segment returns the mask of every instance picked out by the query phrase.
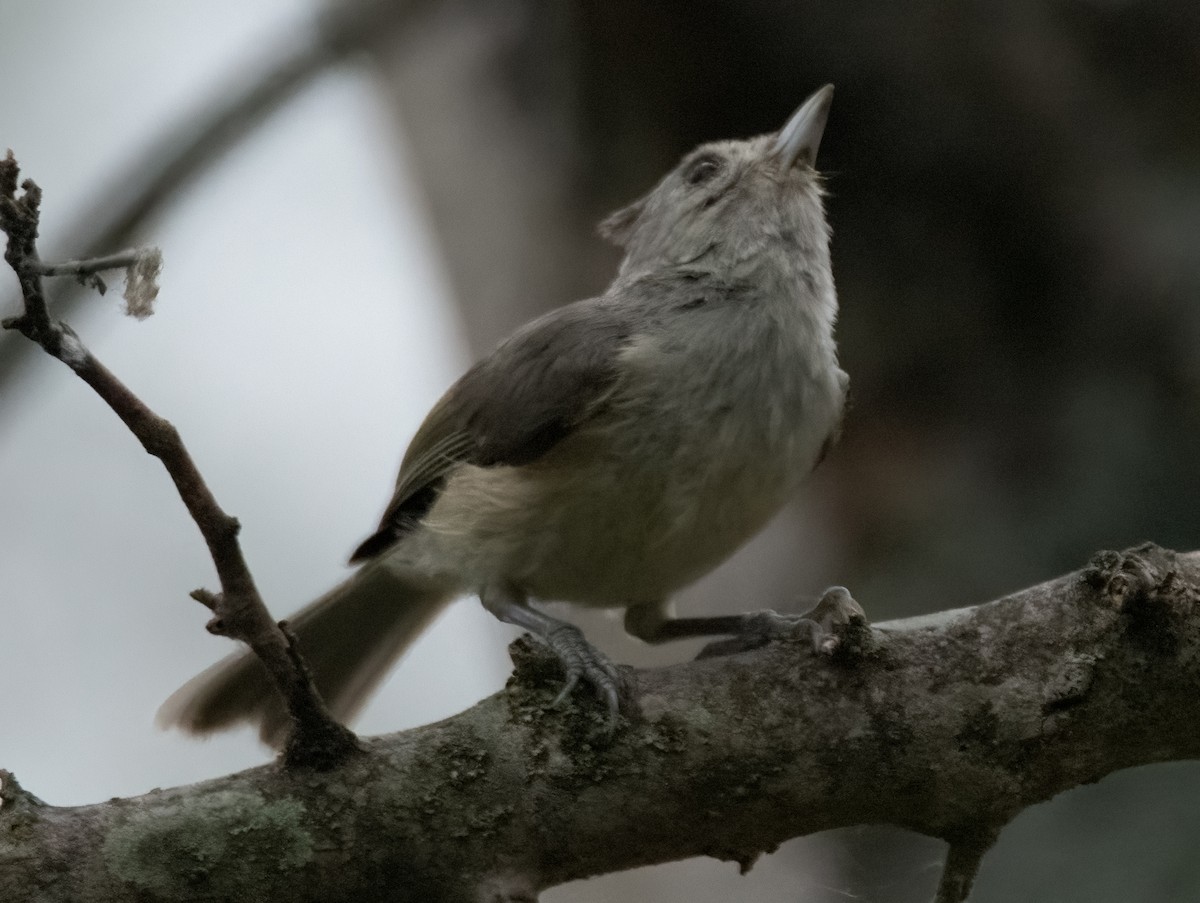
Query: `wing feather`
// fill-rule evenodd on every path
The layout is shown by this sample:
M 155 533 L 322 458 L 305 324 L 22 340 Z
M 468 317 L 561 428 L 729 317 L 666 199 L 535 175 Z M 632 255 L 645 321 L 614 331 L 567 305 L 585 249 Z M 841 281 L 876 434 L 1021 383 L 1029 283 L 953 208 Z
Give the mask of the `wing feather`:
M 435 502 L 449 474 L 462 463 L 484 467 L 528 464 L 543 456 L 581 424 L 600 411 L 616 380 L 618 355 L 629 339 L 629 314 L 602 298 L 583 301 L 552 311 L 528 324 L 463 375 L 430 411 L 407 450 L 397 480 L 396 489 L 377 530 L 355 552 L 350 561 L 366 560 L 383 552 L 420 521 Z

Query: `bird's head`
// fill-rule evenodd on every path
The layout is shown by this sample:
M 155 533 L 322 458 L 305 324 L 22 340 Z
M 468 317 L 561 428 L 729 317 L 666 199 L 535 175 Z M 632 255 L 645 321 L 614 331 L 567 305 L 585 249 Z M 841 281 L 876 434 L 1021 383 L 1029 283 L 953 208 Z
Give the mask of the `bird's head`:
M 828 256 L 829 231 L 823 214 L 821 178 L 813 166 L 832 100 L 833 86 L 828 84 L 812 94 L 778 132 L 744 140 L 729 140 L 704 144 L 692 151 L 645 196 L 611 215 L 600 224 L 600 233 L 626 250 L 621 275 L 634 275 L 664 267 L 687 265 L 737 272 L 746 266 L 753 266 L 763 250 L 775 247 L 787 254 Z

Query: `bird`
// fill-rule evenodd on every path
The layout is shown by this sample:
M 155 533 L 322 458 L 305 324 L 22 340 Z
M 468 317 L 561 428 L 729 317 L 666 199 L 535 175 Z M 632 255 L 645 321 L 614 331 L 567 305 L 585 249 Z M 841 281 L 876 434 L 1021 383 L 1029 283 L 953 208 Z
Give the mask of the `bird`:
M 577 628 L 537 607 L 541 600 L 624 610 L 625 631 L 650 644 L 683 637 L 727 635 L 753 646 L 796 620 L 770 612 L 693 618 L 675 616 L 671 596 L 727 559 L 787 503 L 838 437 L 849 379 L 839 366 L 834 332 L 838 306 L 831 265 L 824 183 L 814 164 L 832 101 L 832 84 L 811 94 L 777 133 L 701 144 L 645 194 L 603 220 L 598 231 L 625 252 L 616 276 L 604 294 L 554 309 L 517 330 L 458 379 L 428 413 L 408 447 L 390 500 L 376 529 L 351 556 L 356 572 L 288 620 L 319 690 L 335 718 L 351 719 L 404 651 L 446 605 L 459 596 L 476 593 L 488 612 L 539 637 L 561 660 L 565 677 L 559 700 L 588 684 L 614 716 L 622 706 L 622 673 Z M 158 722 L 200 735 L 245 722 L 257 723 L 264 743 L 282 745 L 290 719 L 256 658 L 235 652 L 182 686 L 161 707 Z

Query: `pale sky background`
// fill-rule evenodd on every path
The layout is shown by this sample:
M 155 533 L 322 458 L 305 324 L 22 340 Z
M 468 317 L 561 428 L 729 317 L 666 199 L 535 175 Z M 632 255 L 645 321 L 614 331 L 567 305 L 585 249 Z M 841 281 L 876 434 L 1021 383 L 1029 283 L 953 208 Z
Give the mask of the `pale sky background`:
M 179 430 L 221 504 L 243 522 L 243 546 L 269 606 L 281 617 L 344 577 L 346 555 L 373 527 L 386 501 L 400 454 L 426 409 L 462 369 L 466 356 L 412 186 L 397 175 L 393 132 L 364 74 L 349 65 L 330 73 L 205 177 L 147 235 L 166 258 L 156 315 L 142 324 L 120 314 L 120 278 L 104 298 L 94 295 L 72 323 L 97 356 Z M 0 397 L 0 469 L 5 487 L 0 515 L 0 688 L 0 764 L 51 804 L 84 803 L 186 782 L 266 761 L 270 754 L 246 731 L 202 743 L 152 725 L 157 706 L 178 684 L 235 647 L 203 630 L 208 613 L 186 595 L 195 586 L 218 587 L 204 545 L 158 461 L 148 457 L 104 404 L 61 365 L 42 355 Z M 110 181 L 135 148 L 248 66 L 312 8 L 300 0 L 76 3 L 69 0 L 0 0 L 0 139 L 44 190 L 42 254 L 52 259 L 55 239 Z M 462 602 L 420 641 L 356 724 L 364 734 L 392 731 L 452 714 L 503 685 L 507 630 L 471 602 Z M 16 282 L 7 269 L 0 278 L 0 304 L 11 304 Z

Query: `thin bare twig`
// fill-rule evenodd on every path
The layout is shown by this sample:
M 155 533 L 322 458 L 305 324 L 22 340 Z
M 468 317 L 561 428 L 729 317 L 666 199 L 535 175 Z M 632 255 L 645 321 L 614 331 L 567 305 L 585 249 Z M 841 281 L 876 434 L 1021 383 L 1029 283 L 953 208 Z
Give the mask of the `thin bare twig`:
M 148 451 L 162 462 L 207 544 L 221 583 L 220 594 L 205 593 L 202 601 L 215 612 L 209 631 L 245 641 L 261 659 L 294 718 L 295 726 L 284 755 L 288 766 L 327 769 L 343 761 L 359 748 L 354 734 L 333 719 L 316 692 L 289 638 L 271 619 L 255 585 L 237 539 L 239 523 L 221 509 L 172 424 L 157 415 L 94 356 L 67 324 L 50 316 L 42 286 L 43 267 L 36 252 L 41 192 L 33 181 L 25 180 L 21 197 L 16 194 L 18 167 L 11 151 L 0 165 L 0 226 L 9 238 L 5 257 L 18 276 L 24 300 L 24 313 L 3 321 L 3 328 L 17 330 L 67 365 L 102 397 Z M 100 261 L 78 263 L 83 270 L 98 270 Z
M 158 294 L 157 277 L 162 267 L 162 254 L 157 248 L 139 248 L 95 258 L 67 261 L 55 264 L 40 263 L 33 268 L 44 277 L 74 276 L 80 285 L 92 288 L 104 295 L 108 288 L 100 273 L 118 269 L 124 269 L 126 286 L 124 296 L 126 303 L 126 313 L 138 319 L 148 318 L 153 311 L 153 303 Z
M 72 276 L 81 279 L 88 276 L 107 271 L 127 268 L 137 263 L 144 251 L 140 249 L 132 249 L 105 256 L 78 260 L 70 260 L 55 264 L 41 263 L 38 267 L 40 274 L 45 277 Z

